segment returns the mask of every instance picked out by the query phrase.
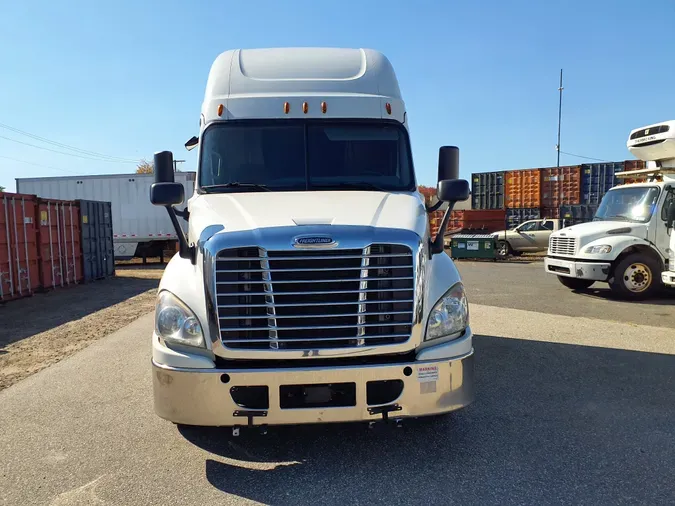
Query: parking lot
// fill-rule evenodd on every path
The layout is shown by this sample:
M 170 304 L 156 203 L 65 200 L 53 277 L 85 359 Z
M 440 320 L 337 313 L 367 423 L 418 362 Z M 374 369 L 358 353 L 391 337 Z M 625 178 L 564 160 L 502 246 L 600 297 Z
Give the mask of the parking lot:
M 675 495 L 675 446 L 675 300 L 670 296 L 639 304 L 613 301 L 602 288 L 574 294 L 543 272 L 541 263 L 459 262 L 459 267 L 469 292 L 476 351 L 477 399 L 469 408 L 446 418 L 408 422 L 404 427 L 369 430 L 363 424 L 274 428 L 266 435 L 245 432 L 235 439 L 228 430 L 177 427 L 153 414 L 149 360 L 153 317 L 150 313 L 88 347 L 0 392 L 0 504 L 354 504 L 411 504 L 427 502 L 466 504 L 668 504 Z

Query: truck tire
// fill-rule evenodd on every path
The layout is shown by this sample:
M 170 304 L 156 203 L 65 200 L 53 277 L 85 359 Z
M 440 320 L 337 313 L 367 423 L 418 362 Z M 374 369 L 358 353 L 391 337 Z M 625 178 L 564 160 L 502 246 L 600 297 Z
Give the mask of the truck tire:
M 611 289 L 614 293 L 622 298 L 632 300 L 641 300 L 646 299 L 652 296 L 659 290 L 661 283 L 661 269 L 658 261 L 650 256 L 637 253 L 633 253 L 622 259 L 615 267 L 612 278 L 610 278 L 609 283 Z
M 500 259 L 504 259 L 509 256 L 513 252 L 510 245 L 507 241 L 499 240 L 496 245 L 496 256 Z
M 568 288 L 572 290 L 583 290 L 588 288 L 594 284 L 594 280 L 590 280 L 584 279 L 574 278 L 563 276 L 557 276 L 561 284 Z

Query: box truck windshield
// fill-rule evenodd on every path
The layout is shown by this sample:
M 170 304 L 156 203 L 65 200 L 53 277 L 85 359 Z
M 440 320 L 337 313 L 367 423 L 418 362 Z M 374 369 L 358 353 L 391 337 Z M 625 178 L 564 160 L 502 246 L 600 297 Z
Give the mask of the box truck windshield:
M 594 217 L 594 221 L 603 221 L 607 220 L 626 221 L 644 223 L 650 221 L 653 212 L 657 205 L 659 194 L 659 188 L 655 186 L 653 187 L 628 187 L 609 191 L 604 197 Z
M 415 182 L 407 133 L 401 125 L 379 122 L 301 121 L 288 120 L 284 121 L 254 121 L 214 124 L 203 133 L 199 180 L 200 186 L 208 191 L 250 191 L 254 188 L 276 191 L 308 191 L 358 188 L 388 191 L 415 191 Z

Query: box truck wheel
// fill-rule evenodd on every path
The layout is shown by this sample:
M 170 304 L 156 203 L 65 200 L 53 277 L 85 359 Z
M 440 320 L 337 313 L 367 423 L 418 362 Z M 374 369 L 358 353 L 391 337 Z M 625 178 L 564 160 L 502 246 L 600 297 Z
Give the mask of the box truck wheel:
M 660 275 L 661 269 L 658 261 L 648 255 L 637 253 L 633 253 L 619 261 L 614 270 L 613 276 L 609 281 L 610 288 L 614 293 L 623 298 L 635 300 L 645 299 L 651 297 L 660 287 Z
M 559 281 L 566 287 L 573 290 L 583 290 L 588 288 L 594 284 L 594 280 L 574 278 L 563 276 L 557 276 Z

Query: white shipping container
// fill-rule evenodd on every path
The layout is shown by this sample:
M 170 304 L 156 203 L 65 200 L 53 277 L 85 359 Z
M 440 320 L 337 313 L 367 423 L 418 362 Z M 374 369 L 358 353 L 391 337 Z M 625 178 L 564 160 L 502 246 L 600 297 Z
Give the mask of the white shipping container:
M 17 193 L 32 194 L 39 197 L 69 200 L 90 200 L 111 202 L 115 253 L 116 259 L 123 259 L 135 256 L 144 256 L 143 251 L 149 256 L 158 255 L 161 247 L 168 241 L 175 241 L 177 238 L 166 209 L 152 205 L 149 200 L 150 187 L 154 180 L 154 174 L 134 174 L 125 174 L 74 176 L 35 178 L 16 178 Z M 194 193 L 195 181 L 195 172 L 175 172 L 175 181 L 184 184 L 186 201 Z M 179 217 L 179 221 L 186 230 L 186 222 Z

